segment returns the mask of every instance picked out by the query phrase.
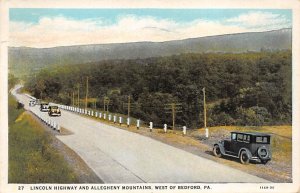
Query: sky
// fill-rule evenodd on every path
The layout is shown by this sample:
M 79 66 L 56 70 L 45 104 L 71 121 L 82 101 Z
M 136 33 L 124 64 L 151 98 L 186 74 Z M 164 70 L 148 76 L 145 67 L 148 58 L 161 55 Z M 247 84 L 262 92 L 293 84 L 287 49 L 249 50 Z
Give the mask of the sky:
M 118 43 L 148 41 L 158 42 L 208 36 L 225 34 L 267 31 L 292 27 L 292 10 L 276 9 L 44 9 L 14 8 L 10 9 L 9 16 L 10 21 L 9 26 L 10 46 L 20 47 L 21 46 L 41 48 L 50 47 L 76 45 Z

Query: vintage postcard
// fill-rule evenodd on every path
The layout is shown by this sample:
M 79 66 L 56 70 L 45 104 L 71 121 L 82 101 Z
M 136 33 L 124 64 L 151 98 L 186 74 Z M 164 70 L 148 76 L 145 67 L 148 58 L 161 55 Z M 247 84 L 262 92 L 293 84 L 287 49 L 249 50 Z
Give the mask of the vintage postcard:
M 97 1 L 35 1 L 31 2 L 13 0 L 1 2 L 1 136 L 0 193 L 68 192 L 299 192 L 299 105 L 298 98 L 300 1 L 260 1 L 254 2 L 234 1 L 171 1 L 167 2 L 149 1 L 115 1 L 111 2 Z

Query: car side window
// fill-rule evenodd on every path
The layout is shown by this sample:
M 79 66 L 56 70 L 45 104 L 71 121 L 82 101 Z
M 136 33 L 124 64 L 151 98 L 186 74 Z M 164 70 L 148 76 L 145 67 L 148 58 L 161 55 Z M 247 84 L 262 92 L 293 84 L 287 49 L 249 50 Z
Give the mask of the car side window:
M 248 142 L 250 142 L 250 135 L 244 135 L 244 137 L 243 141 Z
M 237 134 L 237 141 L 243 141 L 243 134 Z
M 259 143 L 268 143 L 268 138 L 267 137 L 257 136 L 256 138 L 256 142 Z

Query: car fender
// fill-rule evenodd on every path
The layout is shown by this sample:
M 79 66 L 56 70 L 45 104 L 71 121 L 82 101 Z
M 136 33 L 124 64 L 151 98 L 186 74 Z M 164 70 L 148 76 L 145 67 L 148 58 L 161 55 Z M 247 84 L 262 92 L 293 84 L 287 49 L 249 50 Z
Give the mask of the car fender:
M 241 148 L 239 151 L 238 157 L 239 155 L 239 158 L 242 151 L 246 151 L 247 154 L 250 159 L 252 158 L 252 155 L 250 151 L 246 148 Z
M 224 155 L 225 154 L 225 150 L 223 144 L 219 142 L 217 143 L 215 143 L 214 146 L 217 145 L 219 146 L 221 153 L 222 154 Z

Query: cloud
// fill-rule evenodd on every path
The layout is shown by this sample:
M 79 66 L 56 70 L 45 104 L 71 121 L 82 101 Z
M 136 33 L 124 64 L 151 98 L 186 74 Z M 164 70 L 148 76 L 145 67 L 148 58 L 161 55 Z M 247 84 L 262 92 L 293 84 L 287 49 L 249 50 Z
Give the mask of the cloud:
M 55 17 L 44 17 L 40 19 L 38 23 L 29 23 L 10 21 L 10 46 L 46 47 L 64 46 L 71 45 L 96 44 L 132 42 L 147 41 L 152 41 L 156 42 L 208 36 L 214 35 L 245 32 L 250 31 L 268 30 L 270 28 L 286 26 L 288 22 L 287 19 L 279 15 L 267 13 L 254 12 L 233 18 L 226 19 L 225 21 L 217 21 L 200 19 L 187 22 L 179 22 L 169 19 L 158 19 L 150 16 L 146 17 L 139 17 L 135 15 L 127 15 L 119 18 L 116 23 L 109 24 L 102 18 L 97 18 L 82 20 L 75 20 L 61 16 Z
M 227 22 L 232 25 L 237 25 L 245 27 L 249 29 L 258 29 L 271 30 L 275 28 L 284 28 L 291 27 L 291 21 L 288 20 L 285 16 L 268 12 L 251 12 L 249 13 L 243 14 L 236 17 L 227 19 L 226 22 Z

